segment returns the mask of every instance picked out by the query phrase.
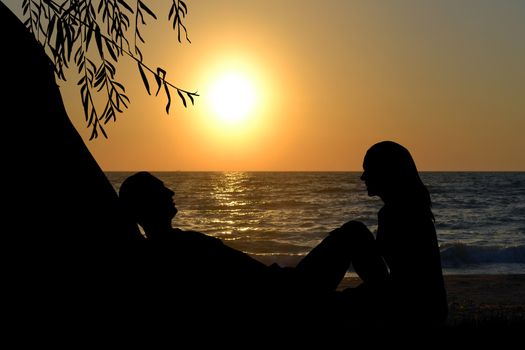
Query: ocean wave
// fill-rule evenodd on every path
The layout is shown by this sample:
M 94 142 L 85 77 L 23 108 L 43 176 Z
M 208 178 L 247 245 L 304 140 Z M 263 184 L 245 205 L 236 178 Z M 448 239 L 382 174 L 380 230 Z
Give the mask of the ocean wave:
M 505 247 L 501 246 L 489 246 L 471 245 L 457 242 L 457 243 L 443 245 L 441 248 L 441 259 L 444 267 L 459 267 L 464 265 L 475 264 L 502 263 L 517 263 L 521 264 L 525 263 L 525 246 L 522 245 Z

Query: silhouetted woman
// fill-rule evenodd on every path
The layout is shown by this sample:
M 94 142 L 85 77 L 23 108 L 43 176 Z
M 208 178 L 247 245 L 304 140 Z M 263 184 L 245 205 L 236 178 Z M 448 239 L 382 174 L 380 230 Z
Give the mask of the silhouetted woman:
M 371 323 L 385 328 L 414 327 L 429 327 L 441 325 L 447 317 L 448 307 L 442 272 L 440 257 L 429 192 L 420 179 L 414 160 L 407 149 L 393 141 L 383 141 L 372 146 L 366 153 L 363 164 L 364 172 L 360 178 L 365 182 L 369 196 L 379 196 L 384 203 L 378 214 L 378 227 L 375 241 L 373 235 L 363 223 L 353 220 L 333 231 L 298 264 L 297 269 L 308 271 L 307 279 L 317 285 L 326 285 L 331 281 L 337 284 L 351 264 L 364 283 L 358 287 L 345 290 L 342 302 L 345 307 L 348 321 L 353 324 L 367 326 Z
M 389 271 L 386 283 L 380 292 L 381 304 L 384 309 L 386 321 L 401 322 L 396 325 L 402 327 L 409 324 L 424 325 L 439 325 L 445 321 L 448 310 L 446 293 L 442 273 L 440 255 L 431 207 L 431 199 L 427 189 L 421 180 L 414 161 L 408 150 L 402 146 L 392 141 L 385 141 L 373 145 L 366 153 L 363 164 L 364 172 L 360 178 L 365 182 L 369 196 L 379 196 L 384 203 L 378 214 L 378 226 L 376 238 L 378 253 L 383 257 Z

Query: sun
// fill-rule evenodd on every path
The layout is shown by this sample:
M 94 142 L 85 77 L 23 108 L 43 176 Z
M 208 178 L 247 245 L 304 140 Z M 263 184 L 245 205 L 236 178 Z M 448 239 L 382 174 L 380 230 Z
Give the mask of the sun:
M 246 75 L 236 72 L 229 72 L 221 74 L 212 84 L 209 91 L 209 101 L 211 109 L 218 119 L 223 122 L 229 124 L 236 124 L 247 119 L 253 112 L 255 108 L 257 97 L 255 86 Z

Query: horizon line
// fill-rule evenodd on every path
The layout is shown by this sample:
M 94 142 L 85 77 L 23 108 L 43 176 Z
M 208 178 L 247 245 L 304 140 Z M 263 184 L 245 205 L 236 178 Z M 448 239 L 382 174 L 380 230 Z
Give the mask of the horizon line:
M 267 173 L 271 172 L 276 173 L 354 173 L 363 172 L 363 169 L 358 170 L 165 170 L 143 169 L 138 170 L 103 170 L 103 172 L 120 172 L 131 173 L 135 172 L 144 171 L 159 173 L 166 172 L 214 172 L 218 173 L 223 172 L 240 172 L 263 173 Z M 431 172 L 436 173 L 507 173 L 524 173 L 525 170 L 417 170 L 421 173 L 427 173 Z

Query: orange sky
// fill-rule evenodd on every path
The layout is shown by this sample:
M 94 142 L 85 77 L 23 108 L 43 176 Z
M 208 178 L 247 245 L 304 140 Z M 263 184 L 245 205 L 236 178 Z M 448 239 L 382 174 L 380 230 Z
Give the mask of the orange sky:
M 122 61 L 119 78 L 125 84 L 132 103 L 129 109 L 107 128 L 109 139 L 88 140 L 90 132 L 84 125 L 79 93 L 75 84 L 61 84 L 64 98 L 70 116 L 103 170 L 309 170 L 313 171 L 360 170 L 364 151 L 375 142 L 386 139 L 398 141 L 411 150 L 421 170 L 525 170 L 525 2 L 508 0 L 424 1 L 270 0 L 266 1 L 218 0 L 188 1 L 189 15 L 187 22 L 191 43 L 179 44 L 166 19 L 170 1 L 159 2 L 157 13 L 160 17 L 158 23 L 151 22 L 145 35 L 145 63 L 165 68 L 174 84 L 200 93 L 195 106 L 184 109 L 174 97 L 170 115 L 165 115 L 165 99 L 147 95 L 133 63 Z M 243 122 L 235 123 L 221 121 L 209 104 L 212 84 L 225 72 L 235 72 L 249 81 L 255 91 L 256 103 Z M 19 1 L 3 1 L 12 7 Z

